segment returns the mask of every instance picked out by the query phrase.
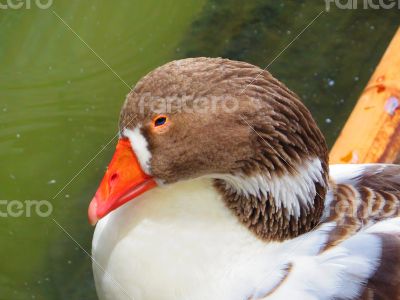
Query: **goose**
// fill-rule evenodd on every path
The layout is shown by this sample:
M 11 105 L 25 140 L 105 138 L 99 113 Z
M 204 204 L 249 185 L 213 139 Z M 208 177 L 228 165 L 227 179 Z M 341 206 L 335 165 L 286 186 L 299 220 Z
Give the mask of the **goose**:
M 295 94 L 268 72 L 248 63 L 219 58 L 200 57 L 173 61 L 157 68 L 141 79 L 127 96 L 120 115 L 119 138 L 115 152 L 88 210 L 90 223 L 96 226 L 92 242 L 93 272 L 99 299 L 178 300 L 337 299 L 400 299 L 400 166 L 386 164 L 329 165 L 327 144 L 310 112 Z

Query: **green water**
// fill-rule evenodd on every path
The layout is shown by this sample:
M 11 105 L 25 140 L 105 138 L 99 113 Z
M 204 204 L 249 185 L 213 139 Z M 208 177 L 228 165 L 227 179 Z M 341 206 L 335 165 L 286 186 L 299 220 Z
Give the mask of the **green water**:
M 0 299 L 96 299 L 91 272 L 91 260 L 80 247 L 90 251 L 92 229 L 87 222 L 87 207 L 113 151 L 119 109 L 131 85 L 153 68 L 170 60 L 190 56 L 220 56 L 247 61 L 266 67 L 324 8 L 322 1 L 245 1 L 233 0 L 115 1 L 55 1 L 51 8 L 42 11 L 33 5 L 31 9 L 0 10 L 0 200 L 50 200 L 54 207 L 54 213 L 48 218 L 32 217 L 0 218 Z M 346 11 L 333 9 L 328 13 L 324 13 L 268 68 L 301 96 L 312 111 L 331 145 L 398 25 L 399 11 Z M 56 223 L 69 232 L 75 243 Z

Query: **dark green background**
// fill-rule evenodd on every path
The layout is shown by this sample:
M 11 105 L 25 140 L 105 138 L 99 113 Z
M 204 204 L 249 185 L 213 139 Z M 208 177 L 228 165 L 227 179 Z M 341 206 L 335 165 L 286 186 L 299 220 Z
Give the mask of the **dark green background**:
M 114 149 L 114 140 L 58 195 L 54 197 L 116 134 L 119 109 L 129 89 L 57 16 L 58 15 L 130 86 L 153 68 L 174 59 L 193 56 L 219 56 L 251 62 L 264 68 L 326 7 L 323 1 L 305 1 L 177 0 L 117 1 L 85 0 L 55 1 L 51 8 L 44 10 L 38 9 L 32 0 L 32 9 L 0 10 L 0 199 L 49 199 L 55 207 L 51 218 L 0 218 L 0 299 L 96 299 L 89 257 L 53 221 L 59 222 L 86 250 L 90 251 L 92 229 L 87 222 L 87 207 Z M 339 10 L 333 7 L 330 12 L 324 12 L 268 69 L 300 95 L 315 117 L 331 145 L 334 140 L 399 24 L 400 10 Z

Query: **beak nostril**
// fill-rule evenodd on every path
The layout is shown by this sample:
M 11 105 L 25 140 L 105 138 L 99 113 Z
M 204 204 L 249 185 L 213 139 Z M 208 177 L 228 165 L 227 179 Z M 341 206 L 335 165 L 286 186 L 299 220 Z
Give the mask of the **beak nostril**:
M 118 175 L 119 174 L 115 173 L 111 175 L 110 180 L 110 184 L 113 184 L 118 177 Z

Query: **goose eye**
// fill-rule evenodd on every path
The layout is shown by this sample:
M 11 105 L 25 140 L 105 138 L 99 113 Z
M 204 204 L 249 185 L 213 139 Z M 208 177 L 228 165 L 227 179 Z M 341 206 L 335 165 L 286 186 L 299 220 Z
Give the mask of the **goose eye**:
M 164 132 L 164 131 L 167 127 L 169 124 L 169 120 L 167 116 L 165 115 L 157 115 L 153 120 L 153 129 L 156 130 L 158 131 L 156 132 Z
M 165 116 L 159 116 L 161 117 L 157 117 L 154 122 L 154 126 L 156 127 L 164 125 L 166 123 L 167 119 Z

